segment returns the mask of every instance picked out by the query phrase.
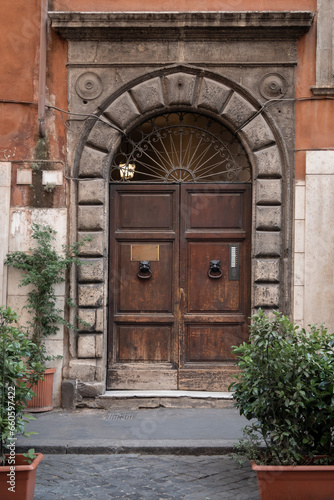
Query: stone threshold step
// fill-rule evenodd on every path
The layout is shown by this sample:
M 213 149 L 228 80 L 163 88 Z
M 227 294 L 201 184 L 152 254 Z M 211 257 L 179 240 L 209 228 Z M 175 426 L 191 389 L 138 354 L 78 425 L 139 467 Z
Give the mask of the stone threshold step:
M 209 399 L 232 400 L 232 392 L 219 392 L 197 391 L 179 391 L 175 390 L 167 391 L 162 390 L 160 391 L 157 390 L 153 391 L 146 391 L 115 390 L 109 390 L 99 397 L 99 399 L 113 399 L 136 398 L 188 398 Z

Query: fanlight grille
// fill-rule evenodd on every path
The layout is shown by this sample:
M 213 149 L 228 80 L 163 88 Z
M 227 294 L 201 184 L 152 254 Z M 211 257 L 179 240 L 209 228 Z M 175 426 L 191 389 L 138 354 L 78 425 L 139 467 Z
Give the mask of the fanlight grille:
M 116 182 L 239 182 L 251 182 L 251 170 L 246 153 L 238 139 L 223 125 L 209 117 L 194 113 L 184 112 L 173 112 L 164 114 L 151 118 L 132 131 L 122 142 L 119 149 L 114 158 L 111 173 L 111 181 Z

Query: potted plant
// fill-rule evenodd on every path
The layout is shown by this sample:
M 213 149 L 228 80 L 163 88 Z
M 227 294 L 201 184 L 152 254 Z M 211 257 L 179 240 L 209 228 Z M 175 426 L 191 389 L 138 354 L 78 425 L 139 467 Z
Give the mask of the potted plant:
M 35 484 L 36 469 L 44 455 L 36 454 L 31 450 L 24 454 L 15 453 L 16 434 L 22 434 L 28 437 L 31 433 L 25 432 L 25 425 L 29 417 L 23 414 L 26 403 L 33 395 L 32 386 L 42 374 L 44 367 L 37 362 L 28 367 L 25 360 L 30 357 L 36 346 L 29 337 L 27 332 L 16 327 L 17 315 L 10 308 L 0 307 L 0 397 L 1 401 L 0 414 L 0 488 L 2 500 L 33 500 Z
M 57 298 L 55 292 L 54 285 L 65 281 L 65 272 L 74 263 L 79 264 L 78 253 L 80 245 L 77 243 L 71 246 L 63 246 L 63 254 L 57 253 L 54 246 L 56 231 L 47 225 L 43 226 L 33 223 L 32 230 L 32 238 L 36 241 L 36 245 L 28 251 L 18 251 L 8 254 L 5 263 L 9 266 L 22 270 L 24 273 L 19 286 L 31 286 L 28 296 L 26 307 L 31 316 L 28 326 L 31 332 L 31 337 L 36 348 L 31 354 L 28 362 L 31 367 L 36 363 L 45 364 L 49 361 L 58 357 L 47 356 L 45 338 L 58 332 L 60 323 L 71 328 L 75 328 L 62 318 L 62 312 L 57 306 Z M 36 395 L 27 405 L 30 411 L 47 411 L 52 409 L 52 397 L 54 368 L 46 368 L 43 377 L 33 388 Z
M 309 331 L 292 324 L 287 317 L 275 311 L 273 318 L 269 318 L 260 310 L 252 318 L 249 342 L 233 348 L 240 369 L 236 383 L 232 384 L 234 404 L 245 417 L 253 422 L 244 428 L 244 438 L 238 442 L 236 453 L 251 460 L 253 469 L 257 471 L 259 492 L 261 500 L 289 499 L 294 500 L 320 500 L 334 499 L 334 334 L 329 334 L 323 326 L 310 326 Z

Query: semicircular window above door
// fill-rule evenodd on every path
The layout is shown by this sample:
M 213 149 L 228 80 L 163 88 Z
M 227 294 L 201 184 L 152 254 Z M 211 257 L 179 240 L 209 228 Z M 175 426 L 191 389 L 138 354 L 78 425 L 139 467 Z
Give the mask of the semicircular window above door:
M 150 118 L 134 129 L 124 138 L 113 160 L 111 175 L 111 182 L 164 182 L 168 183 L 181 182 L 251 182 L 251 168 L 245 151 L 240 142 L 227 127 L 207 116 L 196 113 L 179 111 L 163 114 Z

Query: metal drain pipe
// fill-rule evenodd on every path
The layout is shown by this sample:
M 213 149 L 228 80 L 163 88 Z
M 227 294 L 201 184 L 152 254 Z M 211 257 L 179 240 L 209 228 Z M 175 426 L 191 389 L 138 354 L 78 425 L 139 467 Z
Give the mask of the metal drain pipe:
M 40 32 L 40 52 L 39 75 L 38 116 L 38 133 L 41 138 L 45 137 L 45 109 L 46 87 L 46 73 L 47 51 L 47 24 L 48 4 L 48 0 L 41 0 L 41 9 Z

